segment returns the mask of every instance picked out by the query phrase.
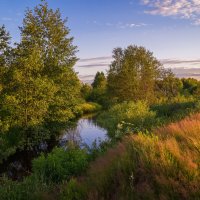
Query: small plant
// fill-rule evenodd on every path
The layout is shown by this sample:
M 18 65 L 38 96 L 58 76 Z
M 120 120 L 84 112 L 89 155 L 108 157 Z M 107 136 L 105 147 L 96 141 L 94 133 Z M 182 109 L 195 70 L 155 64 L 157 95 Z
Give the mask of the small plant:
M 150 111 L 150 109 L 146 102 L 140 101 L 138 102 L 131 102 L 118 104 L 112 107 L 107 111 L 103 113 L 99 116 L 97 120 L 103 127 L 107 128 L 111 136 L 117 135 L 117 137 L 121 137 L 123 135 L 122 132 L 134 132 L 136 133 L 144 130 L 149 129 L 155 124 L 156 118 L 155 120 L 156 114 L 156 113 L 152 111 Z M 120 130 L 120 134 L 118 133 Z M 113 135 L 113 133 L 117 133 L 115 134 Z
M 55 148 L 51 153 L 46 156 L 43 154 L 38 158 L 33 161 L 33 173 L 40 179 L 44 182 L 47 183 L 51 182 L 58 183 L 63 181 L 64 180 L 68 180 L 73 176 L 77 176 L 84 172 L 88 165 L 88 155 L 86 151 L 87 150 L 83 150 L 76 148 L 72 148 L 65 150 L 62 148 Z

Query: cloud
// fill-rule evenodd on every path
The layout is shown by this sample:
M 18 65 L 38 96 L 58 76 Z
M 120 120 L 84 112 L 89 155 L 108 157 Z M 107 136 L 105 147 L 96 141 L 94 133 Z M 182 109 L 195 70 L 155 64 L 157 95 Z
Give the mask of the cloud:
M 190 78 L 188 77 L 193 78 L 200 80 L 200 68 L 186 68 L 180 67 L 182 68 L 172 68 L 173 73 L 178 77 L 181 78 Z
M 148 26 L 148 24 L 142 23 L 123 23 L 119 22 L 116 26 L 118 28 L 124 29 L 127 28 L 138 28 L 146 26 Z
M 145 13 L 153 15 L 172 16 L 180 18 L 185 19 L 191 20 L 193 25 L 200 25 L 200 0 L 141 0 L 143 4 L 148 6 L 150 9 L 145 11 Z
M 103 61 L 112 59 L 112 57 L 110 56 L 105 56 L 103 57 L 98 57 L 92 58 L 80 59 L 79 62 L 86 62 L 99 61 Z
M 101 67 L 105 67 L 109 66 L 110 62 L 111 64 L 112 58 L 111 56 L 105 56 L 103 57 L 98 57 L 92 58 L 80 59 L 77 64 L 76 67 L 79 68 L 90 68 Z
M 91 24 L 102 27 L 111 27 L 120 29 L 131 28 L 137 28 L 142 27 L 150 25 L 145 23 L 139 22 L 134 22 L 130 23 L 122 22 L 118 21 L 120 22 L 112 22 L 114 23 L 107 21 L 109 22 L 99 22 L 95 20 L 93 21 L 87 21 L 87 24 Z
M 12 18 L 6 17 L 2 17 L 1 20 L 4 21 L 12 21 Z
M 92 83 L 93 79 L 94 79 L 94 75 L 79 75 L 79 78 L 82 82 L 87 83 Z
M 188 60 L 174 59 L 163 59 L 159 61 L 164 65 L 170 65 L 185 64 L 191 64 L 189 65 L 193 64 L 196 64 L 200 65 L 200 59 Z
M 92 82 L 97 71 L 102 71 L 106 72 L 106 70 L 108 70 L 110 64 L 113 58 L 110 56 L 106 56 L 102 57 L 98 57 L 92 58 L 80 59 L 76 66 L 77 73 L 78 71 L 79 73 L 79 78 L 84 82 L 90 83 Z M 174 73 L 175 73 L 177 77 L 181 78 L 186 77 L 186 78 L 191 77 L 195 78 L 200 80 L 200 58 L 198 59 L 192 59 L 188 60 L 178 59 L 161 59 L 160 61 L 164 66 L 166 68 L 171 68 Z
M 105 67 L 109 65 L 108 63 L 95 63 L 93 64 L 79 65 L 78 65 L 75 67 L 88 68 L 101 67 Z

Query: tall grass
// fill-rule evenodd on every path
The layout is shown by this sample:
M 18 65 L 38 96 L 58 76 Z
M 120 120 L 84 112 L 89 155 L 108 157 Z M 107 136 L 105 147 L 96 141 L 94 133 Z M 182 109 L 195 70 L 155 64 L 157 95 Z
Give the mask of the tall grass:
M 158 199 L 165 200 L 165 199 L 196 200 L 200 199 L 200 113 L 179 122 L 171 124 L 162 128 L 157 129 L 152 132 L 155 134 L 146 134 L 140 133 L 136 135 L 132 135 L 127 137 L 115 147 L 109 150 L 107 154 L 99 158 L 93 163 L 91 165 L 86 177 L 81 178 L 73 181 L 74 187 L 66 188 L 62 196 L 62 199 L 73 199 L 73 194 L 69 192 L 73 189 L 77 195 L 80 191 L 81 192 L 83 199 L 99 199 L 103 200 L 112 199 Z M 66 195 L 70 193 L 70 197 Z

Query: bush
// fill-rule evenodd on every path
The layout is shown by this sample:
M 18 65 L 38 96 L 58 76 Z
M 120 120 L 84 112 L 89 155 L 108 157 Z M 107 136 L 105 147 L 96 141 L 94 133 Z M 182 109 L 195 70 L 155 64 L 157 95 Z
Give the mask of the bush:
M 41 197 L 42 192 L 47 191 L 50 189 L 47 185 L 43 184 L 42 182 L 38 180 L 36 176 L 32 175 L 32 176 L 26 178 L 21 182 L 17 182 L 10 180 L 9 180 L 6 178 L 0 178 L 0 199 L 3 200 L 30 200 L 41 199 L 40 195 Z
M 161 118 L 165 120 L 170 122 L 179 120 L 192 113 L 198 112 L 200 110 L 199 103 L 198 101 L 191 101 L 187 102 L 183 101 L 184 102 L 176 102 L 168 104 L 167 103 L 155 105 L 151 106 L 151 110 L 152 110 L 157 113 L 157 118 Z
M 57 183 L 61 182 L 64 180 L 68 180 L 73 176 L 77 176 L 81 174 L 85 170 L 88 165 L 88 155 L 86 151 L 87 150 L 75 149 L 77 148 L 72 148 L 65 150 L 62 148 L 55 148 L 52 152 L 47 155 L 47 157 L 43 154 L 38 158 L 34 160 L 33 161 L 33 173 L 43 182 L 48 183 L 52 182 Z
M 114 106 L 109 110 L 105 112 L 100 115 L 99 116 L 97 120 L 100 124 L 102 126 L 108 129 L 109 133 L 115 132 L 116 133 L 117 128 L 122 130 L 123 133 L 126 128 L 128 133 L 130 131 L 133 132 L 138 132 L 142 130 L 145 130 L 151 127 L 152 127 L 153 124 L 155 120 L 156 113 L 152 111 L 150 111 L 149 107 L 146 102 L 140 101 L 138 102 L 134 102 L 124 103 L 118 104 Z
M 82 116 L 80 115 L 87 114 L 97 112 L 101 110 L 102 109 L 101 105 L 100 105 L 96 103 L 90 102 L 85 103 L 81 104 L 76 107 L 76 111 L 77 115 Z

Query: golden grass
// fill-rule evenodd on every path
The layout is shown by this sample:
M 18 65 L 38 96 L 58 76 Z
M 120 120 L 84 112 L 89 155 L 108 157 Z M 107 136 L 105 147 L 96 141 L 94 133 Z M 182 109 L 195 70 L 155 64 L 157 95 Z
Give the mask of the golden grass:
M 115 147 L 111 149 L 104 155 L 91 164 L 86 177 L 79 180 L 79 185 L 84 185 L 84 189 L 86 194 L 86 199 L 101 199 L 99 200 L 110 199 L 122 200 L 131 199 L 159 199 L 163 200 L 172 199 L 193 199 L 197 200 L 200 199 L 200 114 L 195 115 L 187 118 L 176 123 L 173 123 L 165 127 L 154 130 L 154 134 L 148 135 L 140 133 L 141 134 L 134 134 L 126 138 Z

